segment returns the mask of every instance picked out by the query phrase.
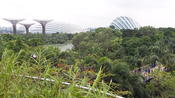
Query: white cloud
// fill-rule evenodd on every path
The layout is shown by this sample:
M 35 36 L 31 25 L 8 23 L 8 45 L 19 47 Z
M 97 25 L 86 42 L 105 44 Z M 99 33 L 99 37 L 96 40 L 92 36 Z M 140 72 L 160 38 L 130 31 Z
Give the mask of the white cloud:
M 1 0 L 0 3 L 1 4 L 0 9 L 1 18 L 24 18 L 28 19 L 43 18 L 53 19 L 59 21 L 76 24 L 80 25 L 84 27 L 85 27 L 108 26 L 112 20 L 118 16 L 129 16 L 133 18 L 137 21 L 142 25 L 152 25 L 157 27 L 162 26 L 170 26 L 175 27 L 175 21 L 174 23 L 175 17 L 174 19 L 175 15 L 173 12 L 175 9 L 174 5 L 175 1 L 171 0 Z M 11 25 L 6 22 L 2 20 L 0 20 L 0 25 Z

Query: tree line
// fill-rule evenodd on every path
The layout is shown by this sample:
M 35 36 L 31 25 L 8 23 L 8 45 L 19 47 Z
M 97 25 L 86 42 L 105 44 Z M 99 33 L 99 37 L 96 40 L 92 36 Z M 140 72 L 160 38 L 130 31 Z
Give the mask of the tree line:
M 88 77 L 89 82 L 95 82 L 95 76 L 99 71 L 103 71 L 104 74 L 101 76 L 101 80 L 110 85 L 110 91 L 114 92 L 125 97 L 144 98 L 152 98 L 156 97 L 160 98 L 165 97 L 174 97 L 175 95 L 175 44 L 175 28 L 156 28 L 147 26 L 149 27 L 143 27 L 139 29 L 129 30 L 117 30 L 110 28 L 99 28 L 92 32 L 83 32 L 75 34 L 52 34 L 40 35 L 36 34 L 26 35 L 17 35 L 1 34 L 0 37 L 0 55 L 2 58 L 4 50 L 8 49 L 17 53 L 22 53 L 17 60 L 21 63 L 21 64 L 25 62 L 32 64 L 38 64 L 32 60 L 31 55 L 35 54 L 39 58 L 45 58 L 46 61 L 39 60 L 40 64 L 39 66 L 43 66 L 49 64 L 53 68 L 58 68 L 63 67 L 66 69 L 62 72 L 66 72 L 67 68 L 71 68 L 73 66 L 78 66 L 79 73 L 77 76 L 80 78 L 84 77 Z M 135 73 L 132 71 L 142 67 L 153 65 L 159 66 L 159 65 L 163 66 L 168 70 L 164 71 L 157 70 L 149 75 L 154 79 L 147 82 L 144 81 L 144 78 L 141 74 Z M 54 47 L 46 47 L 43 45 L 53 44 L 57 44 L 66 42 L 71 40 L 74 47 L 73 49 L 68 51 L 60 52 L 58 48 Z M 39 53 L 42 52 L 42 54 Z

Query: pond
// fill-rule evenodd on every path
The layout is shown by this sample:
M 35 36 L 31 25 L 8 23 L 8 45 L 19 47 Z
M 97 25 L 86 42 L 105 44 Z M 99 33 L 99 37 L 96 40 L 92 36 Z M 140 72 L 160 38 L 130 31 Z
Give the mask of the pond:
M 65 44 L 57 44 L 59 49 L 62 51 L 64 51 L 69 50 L 73 48 L 73 44 L 71 43 L 67 43 Z
M 59 44 L 47 45 L 45 46 L 52 46 L 56 47 L 60 49 L 60 51 L 63 51 L 70 50 L 74 47 L 72 43 L 68 42 L 70 43 Z

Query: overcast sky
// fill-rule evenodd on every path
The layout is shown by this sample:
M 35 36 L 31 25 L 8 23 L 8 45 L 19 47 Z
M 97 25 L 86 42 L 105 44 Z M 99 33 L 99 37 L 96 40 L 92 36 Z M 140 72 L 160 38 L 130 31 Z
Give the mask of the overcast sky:
M 79 25 L 85 28 L 90 27 L 102 27 L 110 25 L 110 24 L 116 17 L 121 16 L 128 16 L 132 18 L 138 22 L 141 26 L 145 26 L 149 25 L 157 27 L 175 27 L 175 0 L 0 0 L 0 26 L 5 26 L 10 25 L 9 23 L 1 19 L 4 18 L 25 18 L 28 22 L 32 19 L 52 19 L 59 22 L 63 22 L 75 24 Z

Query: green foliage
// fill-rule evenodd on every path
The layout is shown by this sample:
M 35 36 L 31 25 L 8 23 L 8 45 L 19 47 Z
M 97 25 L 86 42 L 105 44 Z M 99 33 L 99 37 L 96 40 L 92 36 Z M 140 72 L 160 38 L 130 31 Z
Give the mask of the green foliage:
M 81 79 L 81 80 L 77 78 L 77 71 L 73 68 L 69 70 L 70 74 L 68 73 L 69 76 L 73 76 L 71 78 L 67 79 L 67 77 L 63 76 L 61 71 L 58 69 L 53 68 L 46 66 L 34 66 L 30 67 L 30 63 L 25 63 L 28 61 L 23 61 L 19 67 L 18 58 L 20 54 L 21 56 L 21 52 L 17 53 L 14 52 L 10 50 L 5 50 L 3 54 L 2 59 L 0 62 L 0 96 L 1 98 L 14 97 L 43 97 L 48 98 L 52 97 L 69 98 L 92 98 L 101 97 L 106 98 L 108 97 L 105 93 L 109 91 L 109 86 L 104 83 L 100 83 L 102 82 L 100 81 L 95 82 L 98 83 L 99 87 L 95 87 L 88 85 L 88 83 L 85 78 Z M 30 76 L 35 76 L 53 79 L 56 82 L 50 82 L 46 80 L 32 79 L 28 77 L 25 77 L 29 75 Z M 77 86 L 77 84 L 81 84 L 82 86 L 86 86 L 92 90 L 87 90 L 82 88 L 79 86 Z M 65 83 L 66 81 L 70 81 L 70 85 L 64 85 L 63 82 Z M 37 53 L 45 56 L 45 53 L 41 51 Z M 38 58 L 38 61 L 42 61 L 42 58 Z M 102 91 L 104 92 L 102 94 L 101 90 Z
M 99 64 L 99 66 L 97 66 L 97 70 L 98 69 L 102 67 L 104 70 L 105 71 L 107 72 L 111 70 L 112 65 L 112 61 L 108 58 L 107 57 L 103 57 L 98 60 Z
M 98 66 L 98 62 L 96 57 L 94 56 L 93 56 L 89 55 L 91 56 L 86 56 L 84 59 L 83 65 L 97 67 Z
M 72 34 L 59 33 L 42 35 L 40 34 L 16 35 L 4 34 L 0 35 L 0 45 L 1 43 L 0 52 L 0 83 L 0 97 L 10 97 L 15 94 L 20 96 L 35 97 L 67 97 L 87 97 L 91 98 L 98 97 L 109 97 L 99 92 L 103 91 L 105 92 L 109 91 L 116 92 L 126 97 L 142 98 L 165 97 L 174 97 L 175 85 L 174 77 L 175 65 L 175 28 L 156 28 L 148 26 L 149 27 L 141 27 L 140 29 L 128 30 L 115 30 L 113 27 L 109 28 L 98 28 L 93 32 L 84 32 L 72 35 Z M 159 65 L 164 66 L 167 72 L 162 72 L 158 71 L 149 75 L 151 75 L 152 80 L 145 82 L 145 78 L 139 73 L 133 73 L 140 69 L 153 66 L 151 65 Z M 12 75 L 17 73 L 49 77 L 57 81 L 54 85 L 43 81 L 38 82 L 22 78 L 12 78 Z M 71 40 L 74 46 L 73 50 L 65 51 L 61 51 L 57 48 L 50 44 L 59 44 L 64 43 Z M 91 89 L 98 89 L 97 92 L 83 90 L 76 87 L 76 84 L 81 84 L 90 87 L 94 87 Z M 59 83 L 63 81 L 68 81 L 73 84 L 67 87 Z M 12 82 L 8 80 L 15 80 Z M 37 57 L 32 57 L 34 55 Z
M 156 28 L 148 26 L 149 27 L 143 27 L 139 29 L 129 30 L 123 30 L 119 31 L 112 28 L 99 28 L 94 31 L 96 32 L 89 32 L 77 34 L 74 37 L 72 42 L 75 47 L 75 52 L 76 50 L 79 54 L 79 58 L 84 60 L 83 64 L 88 66 L 92 66 L 91 65 L 95 67 L 95 69 L 99 69 L 100 67 L 104 68 L 104 72 L 107 73 L 112 73 L 112 76 L 109 76 L 105 78 L 106 81 L 110 81 L 112 79 L 115 83 L 119 83 L 121 87 L 117 89 L 127 90 L 131 91 L 133 96 L 137 98 L 146 98 L 150 97 L 150 93 L 148 89 L 145 88 L 145 84 L 142 77 L 138 75 L 133 74 L 132 71 L 133 69 L 137 69 L 144 66 L 163 64 L 164 67 L 166 67 L 167 71 L 173 72 L 175 67 L 174 63 L 175 59 L 174 57 L 175 51 L 175 29 L 173 28 Z
M 146 87 L 153 98 L 154 97 L 158 97 L 163 98 L 161 97 L 166 97 L 170 98 L 175 96 L 175 79 L 174 75 L 170 74 L 172 73 L 165 72 L 161 72 L 157 70 L 157 71 L 152 74 L 152 77 L 154 77 L 154 80 L 153 80 L 149 83 L 146 85 Z
M 29 46 L 22 41 L 23 40 L 18 39 L 17 40 L 13 40 L 6 43 L 6 45 L 5 45 L 7 49 L 14 50 L 15 52 L 19 52 L 20 50 L 28 47 Z
M 33 47 L 37 46 L 42 45 L 44 44 L 43 40 L 38 38 L 32 38 L 28 40 L 27 39 L 27 43 L 28 45 Z
M 8 34 L 1 34 L 0 36 L 0 40 L 2 41 L 6 41 L 13 40 L 16 38 L 12 35 Z

